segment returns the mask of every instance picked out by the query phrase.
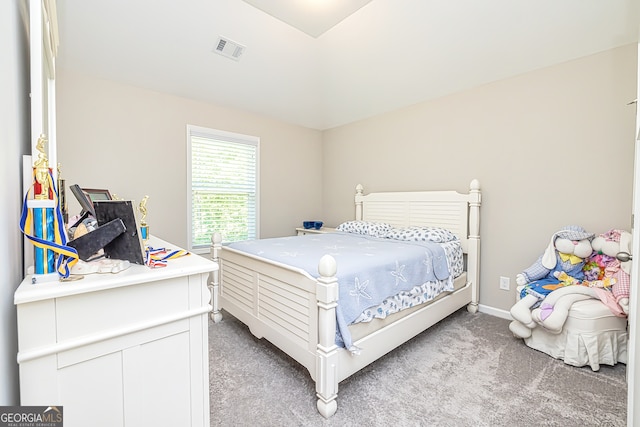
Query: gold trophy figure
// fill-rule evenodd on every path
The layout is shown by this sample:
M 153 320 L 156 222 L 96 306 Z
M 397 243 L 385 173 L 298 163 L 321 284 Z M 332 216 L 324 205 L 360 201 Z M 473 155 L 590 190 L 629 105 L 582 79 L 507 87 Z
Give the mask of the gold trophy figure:
M 45 200 L 50 199 L 49 194 L 49 171 L 48 158 L 45 152 L 44 145 L 46 141 L 46 137 L 42 134 L 38 139 L 36 146 L 38 152 L 38 158 L 34 164 L 35 178 L 40 187 L 40 191 L 33 197 L 38 200 Z
M 141 215 L 140 225 L 141 227 L 141 235 L 142 239 L 146 242 L 149 238 L 149 227 L 146 221 L 147 211 L 146 204 L 149 198 L 146 194 L 139 204 L 138 209 Z

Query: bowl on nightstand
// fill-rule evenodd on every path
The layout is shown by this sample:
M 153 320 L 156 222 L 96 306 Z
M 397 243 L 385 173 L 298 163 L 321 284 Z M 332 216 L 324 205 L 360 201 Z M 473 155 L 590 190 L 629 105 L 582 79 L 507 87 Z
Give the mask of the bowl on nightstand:
M 323 223 L 322 221 L 303 221 L 303 227 L 306 229 L 310 229 L 314 228 L 317 230 L 318 230 L 322 227 Z

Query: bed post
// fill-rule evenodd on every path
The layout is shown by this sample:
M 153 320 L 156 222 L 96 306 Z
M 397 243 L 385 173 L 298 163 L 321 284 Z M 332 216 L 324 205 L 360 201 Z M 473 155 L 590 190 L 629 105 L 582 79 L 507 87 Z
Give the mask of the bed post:
M 481 202 L 480 183 L 475 179 L 470 182 L 469 201 L 469 246 L 467 264 L 468 277 L 472 282 L 472 298 L 471 303 L 467 306 L 468 312 L 475 313 L 478 311 L 479 295 L 479 283 L 480 273 L 479 269 L 480 253 L 480 219 L 479 214 Z
M 363 187 L 360 183 L 356 186 L 355 205 L 355 220 L 362 220 L 363 218 L 363 203 L 361 199 L 363 195 Z
M 338 374 L 337 367 L 338 348 L 335 343 L 336 331 L 336 309 L 338 297 L 338 282 L 335 276 L 337 269 L 335 259 L 329 255 L 324 255 L 319 262 L 318 271 L 320 276 L 317 280 L 316 296 L 318 309 L 318 334 L 316 374 L 317 409 L 323 417 L 328 418 L 335 414 L 337 407 Z
M 210 316 L 212 320 L 216 323 L 220 322 L 222 319 L 222 315 L 219 306 L 219 293 L 220 273 L 219 252 L 222 246 L 222 237 L 220 233 L 214 233 L 211 239 L 212 243 L 211 248 L 211 259 L 218 264 L 218 269 L 212 272 L 212 280 L 209 285 L 209 289 L 211 294 L 212 310 Z

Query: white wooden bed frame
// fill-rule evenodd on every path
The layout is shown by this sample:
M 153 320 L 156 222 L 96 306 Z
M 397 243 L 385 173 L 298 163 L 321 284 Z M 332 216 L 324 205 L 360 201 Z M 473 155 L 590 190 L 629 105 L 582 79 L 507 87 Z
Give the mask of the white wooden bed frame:
M 349 351 L 335 345 L 336 325 L 335 310 L 337 303 L 339 285 L 335 276 L 337 262 L 329 255 L 322 256 L 318 266 L 319 278 L 315 278 L 296 268 L 268 261 L 221 245 L 221 236 L 216 233 L 212 239 L 212 258 L 220 264 L 220 272 L 214 272 L 212 284 L 212 318 L 216 323 L 222 320 L 221 308 L 225 310 L 248 326 L 253 335 L 259 338 L 265 338 L 307 368 L 316 385 L 318 411 L 327 419 L 337 411 L 338 383 L 464 306 L 472 313 L 477 312 L 479 297 L 479 266 L 480 256 L 479 213 L 481 195 L 479 181 L 472 180 L 468 194 L 454 191 L 387 192 L 364 195 L 362 185 L 357 185 L 355 199 L 356 220 L 388 222 L 396 227 L 412 225 L 442 227 L 451 230 L 460 238 L 466 258 L 467 282 L 465 286 L 354 342 L 363 351 L 358 355 L 352 355 Z

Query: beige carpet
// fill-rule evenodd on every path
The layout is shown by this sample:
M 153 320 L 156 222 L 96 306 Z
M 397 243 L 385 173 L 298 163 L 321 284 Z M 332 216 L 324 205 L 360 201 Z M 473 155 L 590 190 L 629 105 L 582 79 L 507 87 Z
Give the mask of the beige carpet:
M 222 323 L 209 325 L 211 426 L 457 426 L 626 426 L 626 365 L 604 366 L 596 373 L 588 367 L 576 368 L 527 347 L 508 331 L 508 321 L 482 313 L 473 315 L 462 309 L 341 383 L 339 388 L 337 413 L 326 421 L 316 410 L 315 386 L 306 370 L 268 342 L 254 338 L 245 326 L 225 312 Z

